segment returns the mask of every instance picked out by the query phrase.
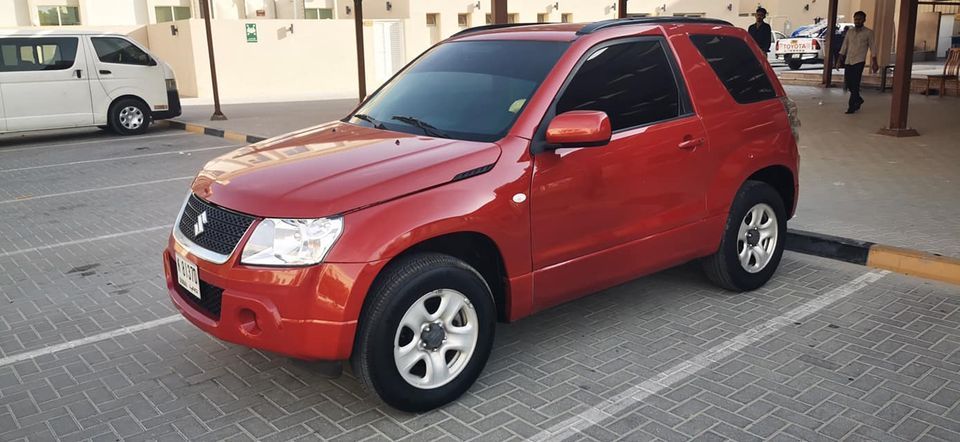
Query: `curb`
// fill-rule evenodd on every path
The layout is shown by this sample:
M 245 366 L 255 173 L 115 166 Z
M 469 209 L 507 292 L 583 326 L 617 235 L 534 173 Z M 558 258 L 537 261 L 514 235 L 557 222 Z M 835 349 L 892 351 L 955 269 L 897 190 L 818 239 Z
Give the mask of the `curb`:
M 887 270 L 903 274 L 960 285 L 960 259 L 914 250 L 889 246 L 799 230 L 788 229 L 786 240 L 786 250 Z
M 960 259 L 919 251 L 882 245 L 869 242 L 799 230 L 788 229 L 785 246 L 786 250 L 895 272 L 918 277 L 960 285 Z M 173 120 L 167 120 L 169 127 L 199 134 L 218 137 L 241 143 L 256 143 L 267 138 Z
M 254 143 L 265 140 L 266 137 L 245 134 L 227 130 L 213 128 L 191 123 L 184 122 L 176 120 L 167 120 L 167 124 L 169 128 L 184 130 L 193 133 L 223 138 L 229 140 L 242 143 Z

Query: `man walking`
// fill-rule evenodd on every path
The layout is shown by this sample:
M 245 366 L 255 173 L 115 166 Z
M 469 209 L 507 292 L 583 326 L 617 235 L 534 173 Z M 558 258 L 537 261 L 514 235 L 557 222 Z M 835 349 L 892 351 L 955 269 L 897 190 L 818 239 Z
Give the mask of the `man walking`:
M 869 49 L 871 54 L 871 72 L 876 73 L 879 69 L 877 58 L 877 49 L 873 31 L 864 26 L 866 15 L 864 11 L 859 11 L 854 14 L 854 21 L 855 27 L 846 31 L 840 51 L 837 69 L 843 64 L 845 84 L 851 95 L 846 113 L 851 114 L 859 110 L 864 101 L 860 94 L 862 76 L 865 66 L 867 50 Z
M 756 10 L 755 17 L 757 22 L 749 26 L 748 32 L 763 52 L 768 53 L 770 49 L 772 34 L 771 26 L 763 21 L 767 15 L 767 10 L 761 7 Z

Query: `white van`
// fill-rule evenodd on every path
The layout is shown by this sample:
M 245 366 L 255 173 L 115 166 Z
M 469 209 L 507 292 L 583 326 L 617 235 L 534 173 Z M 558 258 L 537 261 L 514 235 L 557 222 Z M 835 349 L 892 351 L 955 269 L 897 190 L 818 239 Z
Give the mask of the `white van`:
M 144 133 L 151 121 L 176 117 L 182 112 L 174 74 L 169 66 L 151 55 L 136 42 L 122 35 L 85 31 L 53 30 L 0 30 L 0 133 L 88 126 L 97 126 L 124 135 Z

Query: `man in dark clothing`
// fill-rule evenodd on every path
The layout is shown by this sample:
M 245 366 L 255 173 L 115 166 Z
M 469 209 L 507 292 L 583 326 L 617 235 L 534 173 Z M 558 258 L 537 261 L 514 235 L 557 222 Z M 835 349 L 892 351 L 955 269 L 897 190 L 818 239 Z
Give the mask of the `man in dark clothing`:
M 767 11 L 763 8 L 758 8 L 756 11 L 756 23 L 752 24 L 748 29 L 748 32 L 763 52 L 768 53 L 770 49 L 772 34 L 771 26 L 763 21 L 767 15 Z

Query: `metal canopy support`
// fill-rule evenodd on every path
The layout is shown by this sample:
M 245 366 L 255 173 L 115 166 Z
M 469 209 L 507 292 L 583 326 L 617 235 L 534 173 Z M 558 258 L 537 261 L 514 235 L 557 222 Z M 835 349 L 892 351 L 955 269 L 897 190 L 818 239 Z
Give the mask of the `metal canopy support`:
M 620 18 L 626 18 L 627 16 L 627 6 L 628 0 L 617 0 L 617 17 Z
M 365 59 L 364 54 L 363 23 L 362 4 L 362 0 L 354 0 L 354 10 L 355 34 L 357 53 L 358 83 L 359 100 L 362 102 L 366 97 Z
M 833 65 L 836 61 L 832 56 L 834 50 L 833 46 L 834 40 L 834 30 L 837 26 L 838 4 L 839 0 L 829 0 L 828 8 L 827 25 L 828 31 L 826 35 L 824 52 L 825 54 L 825 59 L 823 72 L 822 85 L 827 88 L 832 87 L 832 73 Z
M 210 0 L 201 0 L 201 7 L 204 18 L 208 52 L 213 92 L 214 106 L 214 112 L 210 120 L 226 120 L 227 118 L 223 113 L 221 109 L 219 95 L 217 75 L 215 61 L 213 42 L 210 19 L 211 19 Z
M 493 24 L 508 24 L 508 0 L 491 0 L 491 11 L 493 22 Z
M 914 136 L 919 135 L 917 131 L 908 127 L 907 123 L 910 89 L 911 91 L 912 68 L 918 9 L 918 0 L 901 0 L 898 24 L 896 63 L 894 72 L 893 93 L 889 126 L 880 130 L 880 134 L 899 137 Z

